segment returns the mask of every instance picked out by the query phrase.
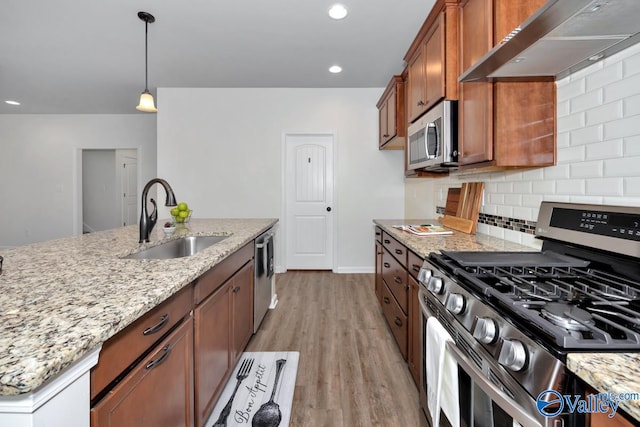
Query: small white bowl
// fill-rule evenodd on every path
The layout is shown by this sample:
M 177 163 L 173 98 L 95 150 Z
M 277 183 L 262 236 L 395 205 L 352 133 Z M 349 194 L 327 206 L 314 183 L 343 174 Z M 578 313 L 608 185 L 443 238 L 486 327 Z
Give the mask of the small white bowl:
M 163 232 L 167 235 L 172 235 L 176 228 L 177 227 L 173 226 L 171 227 L 163 227 Z

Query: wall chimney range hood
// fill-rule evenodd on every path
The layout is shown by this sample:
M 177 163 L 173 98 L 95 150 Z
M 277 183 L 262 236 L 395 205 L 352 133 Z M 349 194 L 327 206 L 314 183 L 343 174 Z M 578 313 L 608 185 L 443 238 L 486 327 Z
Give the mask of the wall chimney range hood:
M 599 60 L 618 52 L 640 41 L 640 0 L 549 0 L 537 12 L 524 22 L 477 62 L 460 76 L 459 82 L 490 80 L 522 80 L 546 78 L 551 79 L 560 79 Z

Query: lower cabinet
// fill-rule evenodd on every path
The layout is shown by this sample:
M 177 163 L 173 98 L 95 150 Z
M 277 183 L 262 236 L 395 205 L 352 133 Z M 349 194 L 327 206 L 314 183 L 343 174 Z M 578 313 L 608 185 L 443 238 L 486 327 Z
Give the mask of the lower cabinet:
M 153 351 L 97 404 L 91 410 L 91 425 L 119 427 L 134 426 L 154 426 L 181 427 L 193 425 L 193 372 L 192 368 L 193 334 L 192 318 L 188 317 L 184 322 L 156 346 Z
M 204 426 L 212 412 L 216 402 L 239 357 L 253 335 L 253 262 L 254 244 L 250 242 L 177 293 L 107 341 L 101 351 L 98 363 L 91 371 L 91 427 L 116 426 L 161 426 L 165 427 Z
M 416 279 L 410 275 L 409 278 L 409 293 L 408 326 L 408 340 L 407 361 L 409 369 L 413 378 L 417 385 L 419 384 L 420 374 L 420 366 L 422 358 L 421 341 L 421 317 L 418 296 L 419 285 Z

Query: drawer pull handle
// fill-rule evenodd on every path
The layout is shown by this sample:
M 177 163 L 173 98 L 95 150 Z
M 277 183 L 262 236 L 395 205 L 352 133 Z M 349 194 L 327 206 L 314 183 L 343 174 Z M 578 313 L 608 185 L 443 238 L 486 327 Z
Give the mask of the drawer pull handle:
M 240 287 L 236 287 L 235 288 L 234 287 L 232 291 L 235 295 L 236 294 L 240 291 Z
M 395 324 L 400 327 L 402 326 L 402 320 L 400 318 L 396 317 L 394 321 Z
M 395 283 L 400 284 L 402 283 L 402 279 L 400 277 L 396 276 L 394 276 L 394 279 Z
M 403 254 L 403 251 L 399 249 L 395 249 L 395 253 L 399 255 Z
M 383 264 L 385 268 L 389 268 L 391 267 L 389 263 L 385 262 Z
M 384 243 L 386 244 L 390 244 L 391 243 L 390 240 L 386 239 L 384 239 Z
M 169 318 L 168 314 L 164 314 L 161 318 L 159 323 L 146 329 L 143 331 L 143 335 L 147 336 L 157 332 L 163 328 L 166 324 L 168 322 Z
M 166 360 L 170 353 L 172 348 L 170 344 L 165 345 L 162 350 L 163 354 L 157 359 L 151 361 L 144 367 L 148 370 L 155 368 Z
M 383 300 L 386 304 L 390 304 L 390 299 L 388 297 L 384 297 Z
M 416 272 L 419 272 L 421 267 L 420 265 L 412 264 L 412 270 Z

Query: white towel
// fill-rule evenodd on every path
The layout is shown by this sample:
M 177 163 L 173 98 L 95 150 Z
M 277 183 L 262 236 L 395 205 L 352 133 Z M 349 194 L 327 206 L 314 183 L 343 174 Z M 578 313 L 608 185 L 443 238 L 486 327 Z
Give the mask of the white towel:
M 459 427 L 457 363 L 446 351 L 446 342 L 454 342 L 449 334 L 435 317 L 431 317 L 427 320 L 426 333 L 426 368 L 427 390 L 427 404 L 434 427 L 439 426 L 440 410 L 442 406 L 449 420 L 454 427 Z

